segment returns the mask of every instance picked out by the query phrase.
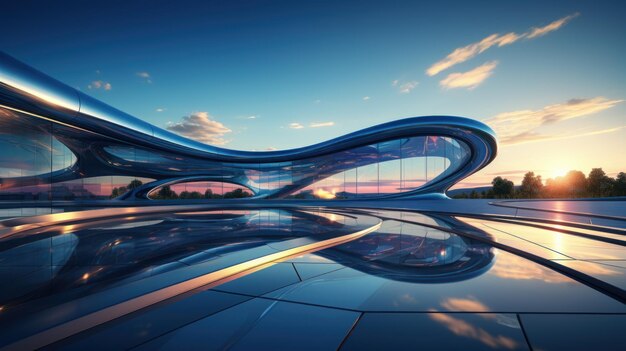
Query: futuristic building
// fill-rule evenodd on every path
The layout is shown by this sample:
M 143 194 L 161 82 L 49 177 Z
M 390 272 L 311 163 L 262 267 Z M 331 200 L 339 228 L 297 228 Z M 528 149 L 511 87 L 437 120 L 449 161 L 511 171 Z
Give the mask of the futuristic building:
M 448 200 L 446 189 L 490 163 L 496 155 L 497 141 L 492 129 L 472 119 L 443 116 L 409 118 L 378 125 L 308 147 L 270 152 L 235 151 L 207 145 L 165 131 L 106 105 L 5 55 L 0 56 L 0 350 L 396 350 L 420 348 L 446 350 L 622 350 L 626 340 L 626 207 L 626 201 Z M 166 201 L 177 197 L 199 201 Z
M 256 198 L 282 198 L 369 199 L 443 196 L 452 185 L 487 165 L 496 156 L 497 144 L 494 131 L 478 121 L 458 117 L 436 116 L 403 119 L 375 126 L 317 144 L 296 149 L 264 152 L 235 151 L 211 146 L 188 139 L 159 128 L 104 104 L 33 69 L 2 53 L 0 57 L 0 148 L 4 151 L 0 157 L 0 198 L 12 200 L 71 200 L 116 197 L 121 200 L 152 198 L 161 187 L 189 183 L 191 189 L 211 189 L 211 194 L 221 196 L 237 188 Z M 140 179 L 129 189 L 124 186 L 134 179 Z

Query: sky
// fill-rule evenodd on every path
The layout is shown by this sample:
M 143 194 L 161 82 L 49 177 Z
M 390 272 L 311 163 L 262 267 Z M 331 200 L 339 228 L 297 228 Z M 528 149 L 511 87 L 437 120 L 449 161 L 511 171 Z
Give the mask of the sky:
M 525 172 L 533 171 L 548 179 L 575 169 L 588 173 L 593 167 L 601 167 L 611 176 L 626 169 L 626 21 L 626 3 L 622 1 L 481 1 L 440 1 L 427 4 L 413 1 L 300 1 L 125 1 L 14 1 L 3 4 L 0 14 L 0 50 L 102 101 L 153 124 L 206 143 L 240 150 L 269 150 L 293 148 L 313 144 L 377 124 L 408 117 L 431 115 L 449 115 L 473 118 L 492 126 L 499 138 L 498 158 L 488 166 L 456 187 L 486 186 L 498 174 L 519 183 Z

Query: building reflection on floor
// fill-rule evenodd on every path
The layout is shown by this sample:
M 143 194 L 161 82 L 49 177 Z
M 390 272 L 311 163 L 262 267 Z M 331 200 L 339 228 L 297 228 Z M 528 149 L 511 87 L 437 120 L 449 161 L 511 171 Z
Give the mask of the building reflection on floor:
M 0 294 L 0 345 L 7 345 L 58 324 L 219 270 L 332 238 L 351 235 L 382 219 L 379 229 L 355 239 L 266 263 L 260 268 L 239 273 L 236 278 L 179 295 L 57 341 L 46 347 L 69 349 L 242 349 L 361 349 L 404 348 L 423 344 L 445 349 L 493 349 L 516 350 L 551 346 L 554 341 L 538 327 L 547 322 L 536 314 L 548 316 L 570 315 L 570 325 L 580 318 L 597 317 L 586 327 L 611 331 L 626 321 L 626 305 L 618 299 L 538 261 L 509 252 L 499 244 L 516 246 L 538 257 L 557 263 L 621 289 L 625 289 L 626 249 L 613 241 L 600 241 L 559 231 L 482 219 L 392 211 L 334 211 L 322 209 L 245 209 L 154 213 L 114 219 L 94 218 L 52 225 L 12 234 L 0 240 L 0 279 L 4 282 Z

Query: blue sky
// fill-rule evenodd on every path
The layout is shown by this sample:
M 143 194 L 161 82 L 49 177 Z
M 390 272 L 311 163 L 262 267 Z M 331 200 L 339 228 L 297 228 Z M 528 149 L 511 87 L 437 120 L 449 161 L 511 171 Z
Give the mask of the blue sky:
M 189 2 L 141 1 L 61 2 L 53 4 L 17 1 L 3 6 L 0 16 L 2 50 L 60 80 L 118 108 L 161 127 L 169 127 L 201 140 L 237 149 L 289 148 L 307 145 L 373 125 L 404 117 L 441 114 L 471 117 L 491 124 L 500 136 L 501 148 L 497 161 L 464 184 L 473 185 L 488 183 L 495 174 L 506 174 L 516 182 L 525 170 L 534 170 L 550 178 L 573 168 L 588 172 L 591 167 L 602 167 L 610 174 L 626 170 L 626 102 L 626 73 L 623 59 L 626 55 L 626 5 L 620 1 L 506 2 L 438 2 L 432 5 L 415 2 L 319 1 L 303 3 L 285 2 Z M 433 70 L 458 48 L 453 65 L 433 75 Z

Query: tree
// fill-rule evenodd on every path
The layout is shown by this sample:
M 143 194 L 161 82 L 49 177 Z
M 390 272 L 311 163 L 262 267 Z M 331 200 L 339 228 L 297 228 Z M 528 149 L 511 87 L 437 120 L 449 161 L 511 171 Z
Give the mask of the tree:
M 507 179 L 499 176 L 494 178 L 492 182 L 492 187 L 491 191 L 493 192 L 494 197 L 499 198 L 509 198 L 513 196 L 514 188 L 514 183 Z
M 211 199 L 213 197 L 213 193 L 211 189 L 206 189 L 204 194 L 204 198 L 209 199 Z
M 140 180 L 136 179 L 133 179 L 128 185 L 126 188 L 129 190 L 132 190 L 139 187 L 143 185 L 143 184 Z
M 479 198 L 479 194 L 474 190 L 472 190 L 469 196 L 470 199 L 477 199 Z
M 127 188 L 123 186 L 122 186 L 118 188 L 116 187 L 112 189 L 112 194 L 111 192 L 110 198 L 115 198 L 124 194 L 127 192 Z
M 169 185 L 164 185 L 166 186 L 161 187 L 157 193 L 156 194 L 155 198 L 160 199 L 175 199 L 179 198 L 175 191 L 173 191 Z
M 614 196 L 626 196 L 626 173 L 624 172 L 620 172 L 617 176 L 615 180 L 615 181 L 612 194 Z
M 249 192 L 245 191 L 241 188 L 238 188 L 230 192 L 228 192 L 224 194 L 224 198 L 228 199 L 231 198 L 243 198 L 252 196 Z
M 583 172 L 575 170 L 571 170 L 565 175 L 564 179 L 567 192 L 570 197 L 578 197 L 583 196 L 586 192 L 587 184 L 587 180 Z
M 553 179 L 551 178 L 546 180 L 546 184 L 545 184 L 543 193 L 545 197 L 549 197 L 553 198 L 558 197 L 566 197 L 566 192 L 563 177 L 557 177 Z
M 204 194 L 204 198 L 209 199 L 218 199 L 222 198 L 222 195 L 220 194 L 215 194 L 211 189 L 207 189 Z
M 139 187 L 144 184 L 139 180 L 137 179 L 133 179 L 126 187 L 122 186 L 118 188 L 116 187 L 112 189 L 112 194 L 111 192 L 110 198 L 115 198 L 124 194 L 127 192 Z
M 542 180 L 540 175 L 535 176 L 534 172 L 527 172 L 524 176 L 520 189 L 521 195 L 525 197 L 532 198 L 537 197 L 541 192 L 543 188 Z
M 192 191 L 189 195 L 189 198 L 192 199 L 202 199 L 203 197 L 203 196 L 200 192 L 196 191 Z
M 608 177 L 602 169 L 603 168 L 593 168 L 589 174 L 587 181 L 587 189 L 590 195 L 598 197 L 601 197 L 609 195 L 612 189 L 612 179 Z

